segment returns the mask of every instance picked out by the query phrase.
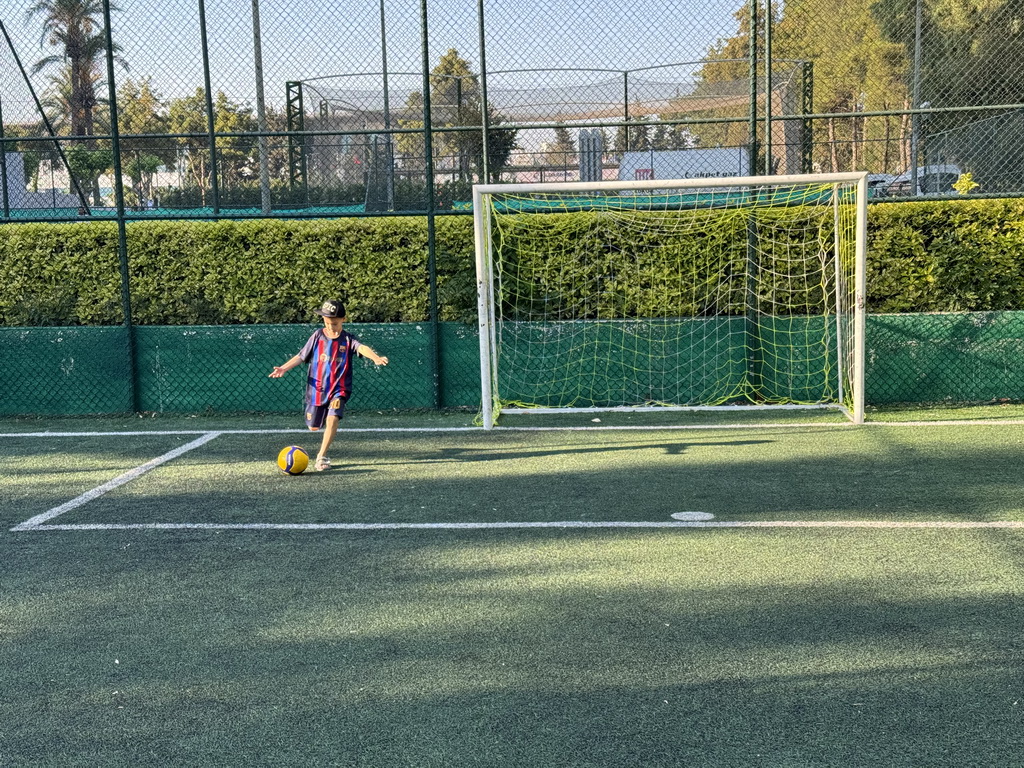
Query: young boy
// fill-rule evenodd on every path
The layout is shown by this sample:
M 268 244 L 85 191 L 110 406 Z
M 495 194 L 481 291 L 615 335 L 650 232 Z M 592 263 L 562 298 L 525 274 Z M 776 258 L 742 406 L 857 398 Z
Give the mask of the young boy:
M 343 329 L 343 323 L 347 321 L 345 305 L 339 300 L 327 300 L 316 313 L 323 317 L 324 327 L 314 332 L 296 355 L 280 366 L 275 366 L 269 377 L 278 378 L 302 363 L 310 364 L 304 401 L 306 424 L 314 432 L 326 426 L 314 466 L 317 471 L 329 469 L 331 465 L 327 455 L 352 388 L 352 373 L 353 353 L 369 359 L 379 366 L 388 364 L 388 358 L 381 356 Z

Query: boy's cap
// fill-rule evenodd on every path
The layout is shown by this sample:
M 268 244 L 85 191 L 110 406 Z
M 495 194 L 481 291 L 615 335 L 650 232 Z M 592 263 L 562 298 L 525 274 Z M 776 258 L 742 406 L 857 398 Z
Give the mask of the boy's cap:
M 323 303 L 320 309 L 315 310 L 316 314 L 324 317 L 335 318 L 344 318 L 346 315 L 346 310 L 344 304 L 339 300 L 328 300 Z

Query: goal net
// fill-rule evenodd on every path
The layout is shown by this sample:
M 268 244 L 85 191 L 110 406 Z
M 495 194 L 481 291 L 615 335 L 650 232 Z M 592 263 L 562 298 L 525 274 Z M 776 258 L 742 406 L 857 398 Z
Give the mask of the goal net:
M 483 422 L 489 429 L 501 413 L 625 410 L 712 407 L 838 407 L 857 423 L 863 420 L 863 315 L 866 200 L 866 173 L 659 181 L 481 185 L 474 188 Z

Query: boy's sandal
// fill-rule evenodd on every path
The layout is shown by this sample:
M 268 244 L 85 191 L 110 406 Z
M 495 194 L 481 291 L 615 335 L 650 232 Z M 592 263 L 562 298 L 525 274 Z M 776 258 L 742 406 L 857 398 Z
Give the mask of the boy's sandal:
M 326 457 L 317 457 L 315 464 L 315 471 L 323 471 L 329 469 L 331 465 L 330 459 Z

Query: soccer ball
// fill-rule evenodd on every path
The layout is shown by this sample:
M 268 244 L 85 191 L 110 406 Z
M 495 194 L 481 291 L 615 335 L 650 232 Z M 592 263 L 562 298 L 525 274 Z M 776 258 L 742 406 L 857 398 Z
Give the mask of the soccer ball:
M 295 446 L 290 446 L 281 450 L 277 459 L 277 464 L 280 470 L 291 475 L 298 475 L 305 471 L 309 464 L 309 459 L 308 455 L 302 448 Z

